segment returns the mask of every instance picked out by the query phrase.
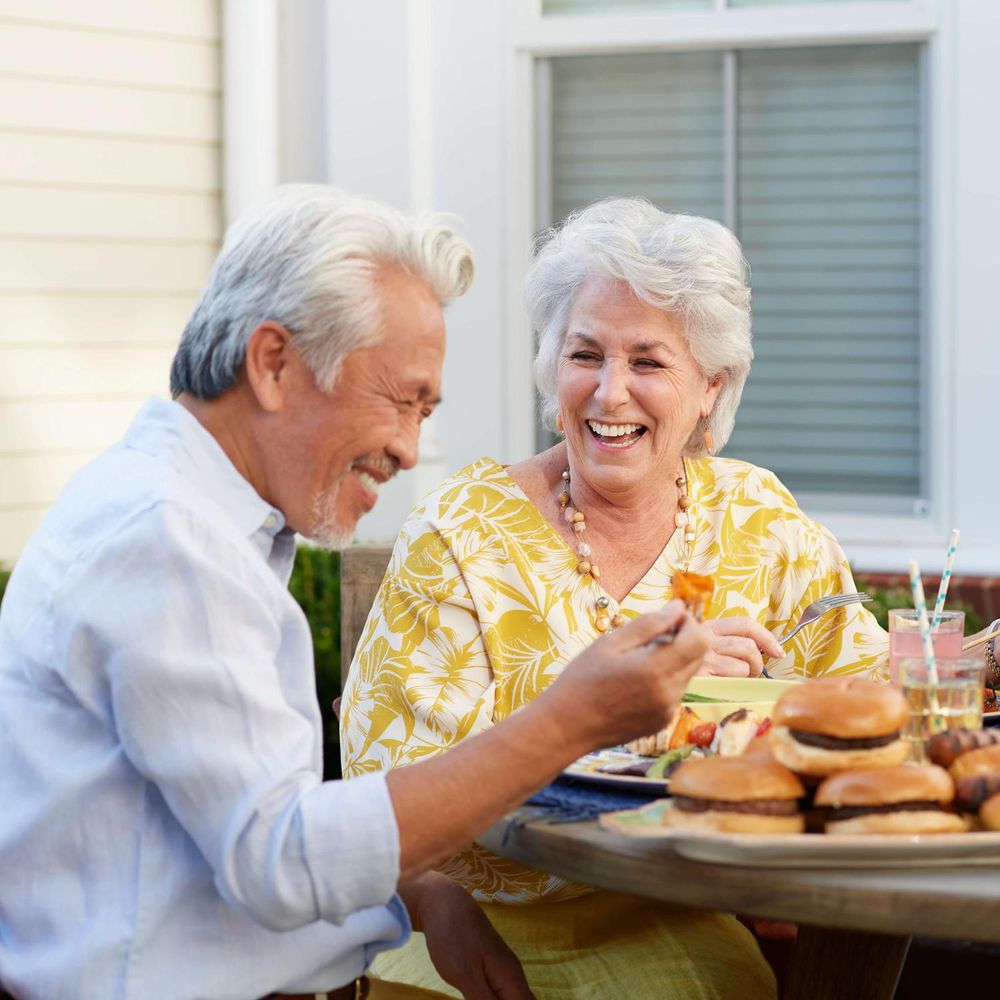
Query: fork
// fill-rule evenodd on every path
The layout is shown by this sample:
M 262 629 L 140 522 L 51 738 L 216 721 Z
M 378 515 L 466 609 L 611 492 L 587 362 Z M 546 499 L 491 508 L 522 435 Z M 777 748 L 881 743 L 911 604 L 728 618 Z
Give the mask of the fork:
M 802 629 L 830 611 L 857 603 L 863 603 L 871 600 L 870 596 L 865 593 L 846 593 L 822 597 L 811 603 L 806 607 L 797 625 L 785 636 L 777 640 L 782 646 L 796 635 Z M 763 676 L 768 678 L 772 677 L 764 667 Z

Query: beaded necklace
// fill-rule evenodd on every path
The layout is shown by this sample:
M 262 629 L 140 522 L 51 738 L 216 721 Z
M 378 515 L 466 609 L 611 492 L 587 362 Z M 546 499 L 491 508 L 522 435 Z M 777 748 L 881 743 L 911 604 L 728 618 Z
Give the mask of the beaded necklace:
M 596 614 L 595 627 L 602 633 L 625 625 L 626 618 L 619 613 L 612 616 L 609 612 L 611 601 L 600 585 L 600 571 L 592 559 L 592 547 L 585 541 L 586 524 L 585 515 L 572 505 L 570 491 L 570 469 L 562 471 L 562 484 L 558 498 L 559 505 L 565 522 L 571 526 L 576 536 L 576 548 L 579 559 L 576 569 L 581 576 L 589 575 L 595 583 L 599 595 L 596 600 Z M 695 536 L 690 509 L 693 501 L 687 491 L 686 465 L 683 472 L 674 480 L 679 491 L 678 510 L 675 515 L 675 527 L 684 530 L 685 555 L 682 568 L 687 572 L 691 561 Z

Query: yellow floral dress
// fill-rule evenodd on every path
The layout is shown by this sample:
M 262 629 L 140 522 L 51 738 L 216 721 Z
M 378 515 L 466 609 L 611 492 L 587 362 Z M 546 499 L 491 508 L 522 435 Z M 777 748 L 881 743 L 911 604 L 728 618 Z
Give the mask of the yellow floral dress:
M 466 737 L 485 730 L 537 696 L 572 658 L 597 638 L 594 582 L 576 572 L 577 557 L 499 464 L 485 457 L 444 482 L 417 505 L 404 525 L 350 669 L 342 705 L 342 759 L 345 778 L 407 764 L 444 751 Z M 773 473 L 737 460 L 710 457 L 686 462 L 695 540 L 690 570 L 715 577 L 712 617 L 749 616 L 779 636 L 817 596 L 856 589 L 843 553 L 831 533 L 804 515 Z M 789 642 L 785 659 L 768 666 L 775 677 L 845 673 L 876 674 L 888 640 L 869 612 L 858 605 L 829 614 Z M 582 921 L 595 919 L 603 934 L 612 934 L 595 913 L 596 900 L 590 889 L 509 861 L 474 845 L 441 868 L 486 904 L 547 904 L 589 896 L 571 908 L 577 941 Z M 659 607 L 671 597 L 671 576 L 684 557 L 683 531 L 676 531 L 646 575 L 611 613 L 631 618 Z M 708 916 L 729 921 L 734 928 L 711 927 L 717 951 L 723 935 L 744 931 L 733 920 L 652 904 L 660 909 L 674 937 L 704 926 Z M 505 936 L 518 938 L 533 909 L 539 917 L 543 907 L 485 907 Z M 577 958 L 572 948 L 558 962 L 544 952 L 546 930 L 537 926 L 523 936 L 523 946 L 541 954 L 540 966 L 549 970 Z M 391 978 L 407 980 L 406 963 L 415 964 L 419 943 L 384 958 L 395 962 Z M 549 985 L 553 996 L 573 984 L 572 996 L 590 996 L 574 977 L 558 980 Z M 639 960 L 620 940 L 616 947 L 626 975 L 634 972 Z M 450 990 L 425 969 L 411 970 L 419 985 Z M 704 992 L 684 980 L 684 997 L 726 995 L 726 990 Z M 517 949 L 537 993 L 543 997 L 546 985 L 532 980 L 531 956 Z M 559 907 L 545 906 L 544 927 L 553 934 Z M 660 968 L 656 996 L 671 996 Z M 644 944 L 662 958 L 662 941 Z M 615 929 L 622 930 L 622 914 L 615 912 Z M 604 901 L 627 898 L 598 892 Z M 746 940 L 735 949 L 745 957 Z

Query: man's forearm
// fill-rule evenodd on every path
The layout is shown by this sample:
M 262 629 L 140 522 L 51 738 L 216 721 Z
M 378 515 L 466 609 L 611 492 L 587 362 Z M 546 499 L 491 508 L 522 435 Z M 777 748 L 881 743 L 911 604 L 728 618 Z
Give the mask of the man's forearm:
M 400 832 L 400 855 L 401 879 L 413 878 L 453 854 L 503 815 L 557 775 L 568 764 L 591 748 L 579 732 L 570 733 L 557 723 L 557 713 L 541 700 L 523 709 L 488 731 L 465 741 L 443 755 L 390 771 L 387 780 Z

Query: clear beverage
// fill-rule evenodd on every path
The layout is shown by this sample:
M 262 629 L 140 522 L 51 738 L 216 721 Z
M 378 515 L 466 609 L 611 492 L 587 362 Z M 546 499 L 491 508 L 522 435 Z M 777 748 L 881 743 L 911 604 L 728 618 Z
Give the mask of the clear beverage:
M 933 683 L 925 661 L 921 658 L 903 658 L 900 662 L 902 689 L 911 713 L 902 733 L 910 748 L 909 760 L 920 763 L 926 762 L 925 743 L 933 734 L 947 730 L 963 728 L 978 729 L 982 724 L 983 689 L 985 666 L 982 660 L 976 657 L 962 657 L 936 660 L 937 683 Z
M 889 662 L 890 682 L 899 684 L 900 680 L 899 662 L 906 657 L 918 658 L 924 655 L 917 612 L 910 610 L 893 609 L 889 614 Z M 944 611 L 938 629 L 931 635 L 935 658 L 950 659 L 961 657 L 964 634 L 964 612 Z

